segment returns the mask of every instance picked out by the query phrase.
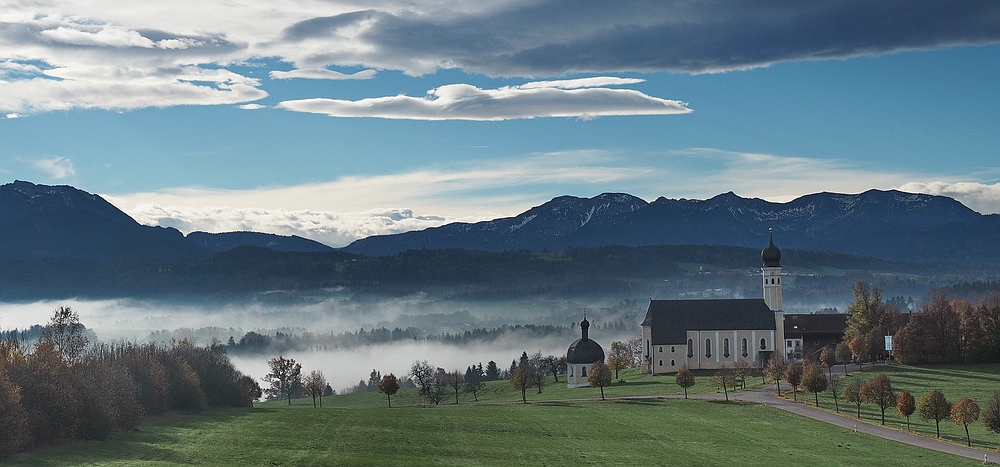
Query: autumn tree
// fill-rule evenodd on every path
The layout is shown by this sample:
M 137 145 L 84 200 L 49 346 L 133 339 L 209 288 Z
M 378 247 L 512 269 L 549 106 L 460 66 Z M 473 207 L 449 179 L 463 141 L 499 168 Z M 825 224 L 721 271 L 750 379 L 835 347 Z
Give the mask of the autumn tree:
M 907 430 L 910 430 L 910 416 L 916 411 L 916 402 L 914 397 L 911 392 L 907 390 L 902 390 L 898 396 L 896 406 L 898 413 L 906 418 L 907 422 Z
M 882 291 L 877 288 L 871 288 L 869 284 L 863 282 L 859 282 L 851 289 L 857 300 L 847 307 L 848 318 L 844 338 L 859 361 L 875 359 L 884 349 L 878 345 L 884 336 L 894 334 L 903 317 L 895 307 L 886 303 L 882 299 Z
M 79 360 L 88 342 L 87 338 L 84 334 L 85 327 L 80 321 L 77 313 L 67 306 L 61 306 L 56 309 L 42 333 L 41 340 L 50 343 L 58 354 L 71 363 Z
M 970 397 L 962 397 L 959 401 L 952 405 L 950 412 L 950 418 L 955 425 L 963 425 L 965 429 L 967 437 L 967 445 L 971 448 L 971 438 L 968 429 L 968 425 L 978 420 L 980 413 L 980 408 Z
M 264 391 L 270 399 L 287 399 L 289 405 L 291 405 L 291 399 L 301 388 L 302 383 L 301 374 L 301 364 L 297 363 L 293 358 L 286 359 L 280 356 L 273 358 L 267 362 L 271 372 L 263 377 L 263 381 L 271 385 Z
M 1000 391 L 996 391 L 988 402 L 982 413 L 984 425 L 985 425 L 987 430 L 1000 435 Z
M 614 379 L 619 379 L 619 371 L 632 367 L 633 359 L 631 348 L 624 342 L 620 341 L 613 341 L 611 344 L 608 359 L 608 364 L 610 369 L 614 370 Z
M 764 374 L 775 382 L 777 390 L 778 396 L 780 396 L 780 382 L 784 377 L 786 366 L 783 360 L 777 356 L 772 356 L 768 361 L 764 368 Z
M 917 405 L 917 410 L 922 421 L 934 420 L 936 424 L 936 436 L 940 439 L 940 429 L 939 427 L 940 421 L 950 416 L 951 405 L 940 390 L 932 390 L 925 395 Z
M 5 355 L 0 354 L 0 459 L 18 452 L 22 447 L 30 441 L 28 437 L 26 414 L 21 403 L 21 388 L 13 384 L 7 376 L 5 368 Z
M 803 386 L 807 391 L 814 392 L 816 408 L 818 406 L 818 393 L 826 390 L 830 380 L 822 372 L 818 363 L 807 361 L 804 364 L 802 379 Z
M 803 370 L 801 366 L 791 361 L 786 367 L 784 377 L 787 382 L 792 386 L 793 400 L 797 400 L 796 392 L 802 381 Z
M 824 366 L 828 367 L 828 378 L 832 378 L 832 368 L 836 363 L 837 359 L 836 358 L 835 352 L 831 347 L 827 346 L 822 349 L 819 356 L 819 362 Z
M 317 370 L 312 370 L 303 380 L 303 387 L 307 395 L 308 395 L 313 399 L 314 408 L 317 407 L 317 398 L 319 398 L 319 407 L 322 407 L 322 397 L 326 387 L 327 383 L 322 372 Z
M 612 380 L 611 373 L 611 369 L 607 364 L 600 360 L 594 362 L 590 372 L 588 374 L 588 383 L 592 386 L 598 386 L 601 391 L 601 399 L 605 401 L 604 388 L 611 385 Z
M 877 406 L 881 409 L 881 424 L 885 426 L 885 410 L 889 407 L 896 405 L 896 395 L 892 387 L 889 376 L 885 373 L 880 373 L 863 385 L 860 390 L 861 397 L 864 402 L 871 403 Z
M 386 394 L 389 408 L 391 408 L 391 396 L 395 394 L 399 389 L 399 383 L 396 376 L 391 373 L 383 376 L 378 385 L 378 393 Z
M 961 317 L 942 294 L 936 294 L 929 305 L 923 305 L 920 312 L 912 314 L 906 325 L 901 329 L 894 340 L 894 353 L 902 363 L 911 364 L 959 362 L 962 353 L 961 332 Z
M 848 373 L 848 365 L 851 361 L 853 355 L 851 350 L 849 346 L 844 342 L 840 342 L 835 346 L 834 350 L 834 354 L 837 361 L 843 363 L 844 367 L 844 372 L 846 376 Z
M 694 375 L 687 365 L 684 365 L 675 375 L 675 383 L 684 389 L 685 399 L 688 399 L 688 388 L 693 387 L 696 383 Z
M 526 361 L 517 365 L 514 372 L 510 376 L 509 384 L 513 387 L 521 391 L 522 397 L 522 402 L 526 404 L 526 392 L 528 388 L 532 387 L 535 383 L 532 377 L 530 369 Z
M 863 384 L 859 379 L 854 379 L 844 388 L 844 398 L 847 403 L 854 403 L 857 407 L 857 418 L 860 419 L 860 409 L 863 402 L 861 395 L 861 388 Z
M 239 397 L 240 405 L 246 407 L 253 407 L 253 402 L 259 399 L 263 394 L 262 389 L 257 381 L 253 377 L 246 375 L 241 375 L 237 380 L 236 385 L 239 392 Z

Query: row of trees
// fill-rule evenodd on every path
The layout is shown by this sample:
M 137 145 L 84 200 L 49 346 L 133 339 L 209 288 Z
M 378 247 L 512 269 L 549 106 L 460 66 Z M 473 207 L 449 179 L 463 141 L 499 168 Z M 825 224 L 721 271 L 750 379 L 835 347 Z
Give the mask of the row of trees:
M 982 298 L 977 305 L 963 299 L 947 300 L 943 294 L 936 294 L 929 303 L 922 304 L 916 312 L 904 314 L 891 302 L 883 301 L 881 290 L 860 281 L 852 290 L 857 300 L 846 309 L 849 316 L 843 343 L 847 346 L 858 361 L 872 361 L 886 357 L 883 336 L 893 335 L 893 357 L 906 364 L 967 362 L 974 363 L 1000 363 L 1000 293 L 995 292 Z
M 77 439 L 103 439 L 115 432 L 131 429 L 145 416 L 173 412 L 195 412 L 210 407 L 250 406 L 261 394 L 261 389 L 254 379 L 237 371 L 228 358 L 224 346 L 197 347 L 184 340 L 168 344 L 103 343 L 90 345 L 77 314 L 68 307 L 60 307 L 55 312 L 39 340 L 32 345 L 12 338 L 0 341 L 0 457 L 39 446 Z

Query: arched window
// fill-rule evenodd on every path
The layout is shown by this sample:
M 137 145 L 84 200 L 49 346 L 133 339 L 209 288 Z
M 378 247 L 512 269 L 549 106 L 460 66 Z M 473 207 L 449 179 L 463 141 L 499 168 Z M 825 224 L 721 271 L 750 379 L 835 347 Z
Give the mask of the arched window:
M 661 346 L 658 347 L 658 352 L 662 353 L 663 351 L 663 347 Z
M 670 362 L 670 366 L 672 367 L 676 366 L 676 364 L 675 360 L 672 359 Z
M 723 355 L 725 358 L 729 358 L 731 354 L 730 351 L 730 342 L 728 338 L 724 338 L 723 347 Z
M 675 346 L 671 346 L 670 348 L 670 352 L 675 354 L 676 350 Z
M 766 340 L 765 338 L 761 338 L 760 343 L 760 349 L 762 350 L 766 350 Z
M 663 364 L 663 360 L 662 359 L 658 361 L 659 366 L 661 366 L 662 368 Z
M 650 352 L 650 341 L 648 340 L 646 340 L 646 356 L 648 359 Z
M 584 367 L 581 367 L 581 377 L 586 377 L 587 375 L 587 370 L 586 366 L 582 366 Z
M 693 341 L 692 339 L 688 339 L 687 343 L 687 347 L 688 351 L 687 352 L 687 357 L 691 359 L 694 355 Z
M 572 377 L 573 375 L 573 368 L 575 368 L 571 365 L 569 365 L 568 370 L 568 376 Z
M 705 356 L 707 357 L 711 357 L 712 355 L 711 345 L 711 341 L 710 339 L 706 339 L 705 344 Z
M 743 357 L 747 357 L 749 355 L 748 350 L 748 341 L 746 338 L 742 338 L 741 345 L 741 354 Z

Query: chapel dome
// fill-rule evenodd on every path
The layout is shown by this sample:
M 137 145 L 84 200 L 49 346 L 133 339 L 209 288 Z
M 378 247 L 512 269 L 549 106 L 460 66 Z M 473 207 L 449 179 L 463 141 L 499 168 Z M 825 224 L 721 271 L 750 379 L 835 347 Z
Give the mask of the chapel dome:
M 589 322 L 585 317 L 581 324 L 582 338 L 575 341 L 568 347 L 566 359 L 568 364 L 591 364 L 598 360 L 604 361 L 605 355 L 603 349 L 599 344 L 588 337 Z
M 773 243 L 773 233 L 767 247 L 762 250 L 761 257 L 764 267 L 780 267 L 781 252 Z

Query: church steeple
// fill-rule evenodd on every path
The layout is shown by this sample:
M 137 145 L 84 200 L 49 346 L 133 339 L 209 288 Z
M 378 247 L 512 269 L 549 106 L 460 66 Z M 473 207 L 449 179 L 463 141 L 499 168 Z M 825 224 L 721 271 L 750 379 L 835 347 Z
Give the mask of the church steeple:
M 781 268 L 780 264 L 781 252 L 773 243 L 773 229 L 769 229 L 769 243 L 767 247 L 762 250 L 761 257 L 763 264 L 762 268 L 763 288 L 764 298 L 765 302 L 772 311 L 778 312 L 782 311 L 782 299 Z
M 588 338 L 590 324 L 588 320 L 587 321 L 586 316 L 584 313 L 584 318 L 582 322 L 580 323 L 582 334 L 582 339 L 587 340 L 585 339 L 589 339 L 589 336 Z

